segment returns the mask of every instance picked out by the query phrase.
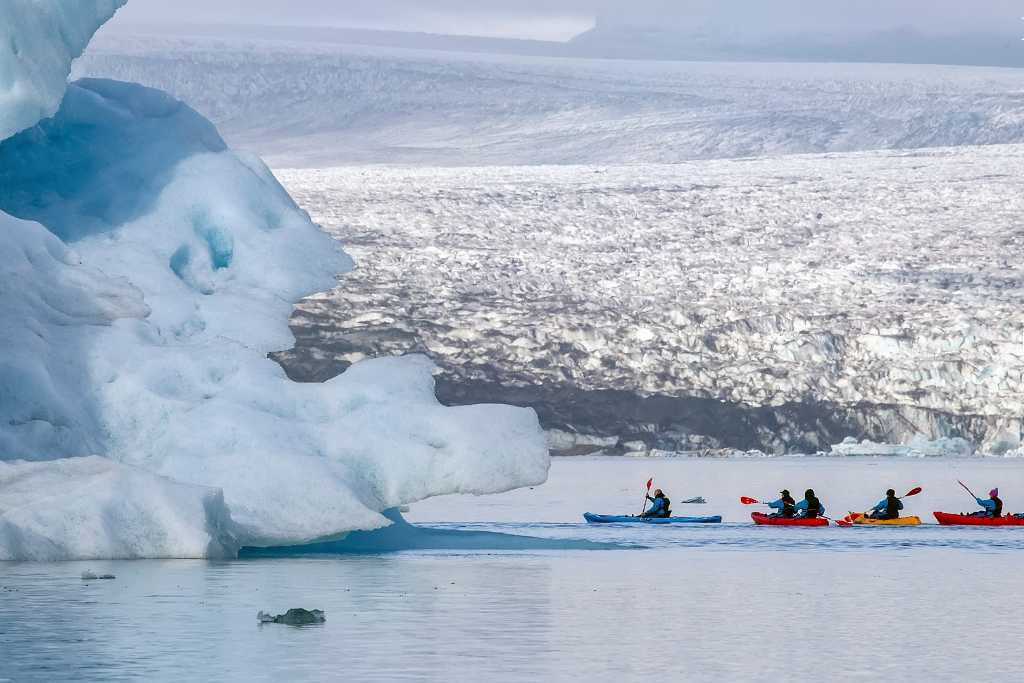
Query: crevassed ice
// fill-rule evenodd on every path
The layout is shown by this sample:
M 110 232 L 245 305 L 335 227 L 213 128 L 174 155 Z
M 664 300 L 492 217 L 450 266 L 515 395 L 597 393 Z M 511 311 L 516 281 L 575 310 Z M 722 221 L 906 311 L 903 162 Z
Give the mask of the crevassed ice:
M 58 114 L 0 143 L 0 286 L 0 328 L 6 356 L 0 362 L 0 462 L 0 559 L 231 556 L 240 545 L 296 544 L 389 524 L 380 511 L 445 492 L 490 493 L 543 482 L 549 465 L 544 439 L 533 410 L 501 406 L 442 407 L 433 396 L 433 364 L 418 356 L 365 362 L 323 385 L 293 384 L 265 354 L 293 344 L 287 322 L 294 300 L 329 287 L 352 264 L 338 245 L 312 224 L 258 159 L 230 153 L 212 125 L 185 105 L 159 91 L 114 81 L 89 80 L 70 85 Z M 55 12 L 56 3 L 15 3 L 24 12 Z M 35 25 L 40 18 L 17 15 L 18 25 Z

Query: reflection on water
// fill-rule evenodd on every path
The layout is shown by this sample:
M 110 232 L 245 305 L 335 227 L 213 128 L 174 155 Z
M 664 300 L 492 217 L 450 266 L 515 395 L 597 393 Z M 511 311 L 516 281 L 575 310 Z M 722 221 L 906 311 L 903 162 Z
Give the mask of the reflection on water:
M 0 679 L 16 680 L 223 680 L 354 680 L 620 681 L 670 675 L 676 680 L 730 680 L 790 676 L 835 680 L 873 680 L 879 676 L 939 680 L 980 678 L 1016 670 L 1023 662 L 1018 642 L 1023 619 L 1019 596 L 1020 549 L 1024 538 L 1003 530 L 908 529 L 892 534 L 876 529 L 784 530 L 725 525 L 715 527 L 645 528 L 639 532 L 649 549 L 487 552 L 420 551 L 389 554 L 225 562 L 160 561 L 0 565 Z M 325 609 L 327 624 L 301 628 L 255 623 L 258 610 L 281 612 L 293 606 Z M 537 535 L 622 540 L 638 530 L 580 525 L 530 526 Z M 85 582 L 79 577 L 85 569 L 116 574 L 115 581 Z M 999 628 L 983 628 L 986 619 L 995 619 Z

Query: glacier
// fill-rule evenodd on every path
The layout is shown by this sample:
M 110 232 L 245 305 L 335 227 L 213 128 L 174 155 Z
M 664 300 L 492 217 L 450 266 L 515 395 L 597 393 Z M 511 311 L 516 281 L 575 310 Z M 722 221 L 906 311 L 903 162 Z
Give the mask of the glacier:
M 186 101 L 215 122 L 232 146 L 259 153 L 273 169 L 385 163 L 431 166 L 662 163 L 730 157 L 1016 143 L 1024 142 L 1018 71 L 1011 69 L 894 64 L 734 63 L 566 59 L 459 53 L 275 40 L 132 34 L 123 29 L 101 35 L 75 69 L 78 75 L 130 80 L 164 90 Z
M 363 358 L 415 351 L 428 354 L 442 366 L 438 395 L 447 403 L 500 401 L 536 407 L 557 454 L 597 453 L 724 455 L 755 450 L 767 453 L 845 453 L 845 438 L 911 446 L 915 439 L 965 439 L 983 454 L 1014 454 L 1024 442 L 1024 273 L 1015 246 L 1022 243 L 1024 147 L 1012 145 L 691 162 L 668 165 L 449 168 L 357 167 L 282 170 L 277 173 L 296 199 L 362 259 L 365 253 L 375 257 L 346 277 L 346 287 L 303 301 L 293 321 L 298 345 L 278 357 L 294 378 L 320 380 Z M 882 448 L 890 452 L 961 453 L 963 448 Z
M 434 364 L 420 355 L 363 362 L 323 384 L 293 383 L 267 355 L 295 342 L 287 324 L 295 300 L 336 286 L 336 278 L 353 265 L 338 243 L 312 223 L 257 157 L 230 152 L 213 125 L 182 102 L 162 92 L 134 84 L 97 79 L 65 84 L 72 60 L 121 2 L 81 2 L 72 12 L 64 2 L 15 2 L 0 9 L 0 26 L 33 47 L 29 56 L 0 52 L 0 121 L 5 138 L 0 143 L 0 331 L 6 351 L 0 375 L 0 559 L 77 559 L 137 557 L 231 557 L 243 546 L 296 545 L 389 525 L 383 511 L 438 494 L 492 493 L 544 482 L 550 460 L 533 410 L 499 405 L 443 407 L 434 395 Z M 24 67 L 24 63 L 50 65 L 42 75 Z

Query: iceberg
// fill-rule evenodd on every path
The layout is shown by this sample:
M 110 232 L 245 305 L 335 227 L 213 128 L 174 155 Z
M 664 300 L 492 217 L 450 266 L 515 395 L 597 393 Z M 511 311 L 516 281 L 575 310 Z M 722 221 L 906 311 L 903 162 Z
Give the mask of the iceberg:
M 31 126 L 41 119 L 53 115 L 60 104 L 72 62 L 81 55 L 97 29 L 114 15 L 127 0 L 77 0 L 73 2 L 60 2 L 53 0 L 5 0 L 0 6 L 0 140 Z
M 354 530 L 373 530 L 392 524 L 381 512 L 435 495 L 496 493 L 545 481 L 549 464 L 544 435 L 533 410 L 493 404 L 445 408 L 434 397 L 434 364 L 419 355 L 362 362 L 323 384 L 292 383 L 267 354 L 294 344 L 287 322 L 293 306 L 301 297 L 332 288 L 353 263 L 336 242 L 314 225 L 257 157 L 231 153 L 212 124 L 182 102 L 152 88 L 92 78 L 64 86 L 71 60 L 120 2 L 86 2 L 74 13 L 58 1 L 7 4 L 0 12 L 6 31 L 20 38 L 19 27 L 42 26 L 32 46 L 61 35 L 52 63 L 63 69 L 59 88 L 51 70 L 41 76 L 0 50 L 0 94 L 10 73 L 35 85 L 27 96 L 0 99 L 0 245 L 0 332 L 6 352 L 0 373 L 0 559 L 103 559 L 129 557 L 231 557 L 243 546 L 270 547 L 337 539 Z M 53 98 L 60 108 L 49 118 Z

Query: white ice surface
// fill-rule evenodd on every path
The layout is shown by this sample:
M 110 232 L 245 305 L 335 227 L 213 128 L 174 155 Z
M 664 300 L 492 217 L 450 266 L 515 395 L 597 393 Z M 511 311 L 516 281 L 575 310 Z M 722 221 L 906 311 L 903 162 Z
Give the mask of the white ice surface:
M 238 550 L 231 532 L 231 519 L 221 491 L 167 480 L 142 469 L 121 464 L 102 457 L 92 456 L 81 458 L 67 458 L 46 462 L 0 462 L 0 560 L 52 561 L 79 558 L 102 559 L 228 557 Z
M 41 119 L 55 113 L 61 101 L 72 61 L 81 55 L 95 32 L 127 0 L 4 0 L 0 5 L 0 140 L 31 126 Z

